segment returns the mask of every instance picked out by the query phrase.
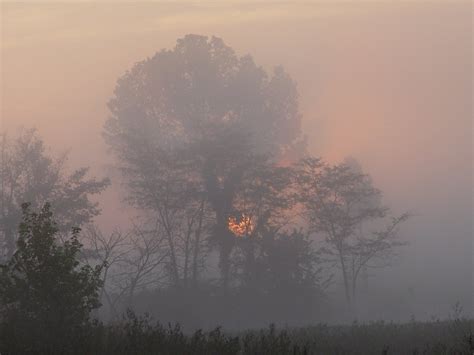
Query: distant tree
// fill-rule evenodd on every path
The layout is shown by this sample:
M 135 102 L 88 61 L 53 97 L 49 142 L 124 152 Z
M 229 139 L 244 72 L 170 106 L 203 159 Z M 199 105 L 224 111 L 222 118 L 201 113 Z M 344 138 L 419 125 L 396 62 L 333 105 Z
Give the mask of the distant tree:
M 131 196 L 155 196 L 160 198 L 148 202 L 148 208 L 152 207 L 156 213 L 164 208 L 161 201 L 162 194 L 156 194 L 168 183 L 176 179 L 177 170 L 168 163 L 179 158 L 182 171 L 179 175 L 179 183 L 185 191 L 188 184 L 181 184 L 183 178 L 199 184 L 198 194 L 188 201 L 192 211 L 187 217 L 194 216 L 194 245 L 198 236 L 202 237 L 201 217 L 203 208 L 210 208 L 215 215 L 213 232 L 220 254 L 220 264 L 222 286 L 227 287 L 229 276 L 229 259 L 233 246 L 233 236 L 227 225 L 237 187 L 253 155 L 269 155 L 276 161 L 293 159 L 304 151 L 305 143 L 300 130 L 300 115 L 298 109 L 296 85 L 280 66 L 270 75 L 256 65 L 250 56 L 239 57 L 220 38 L 194 35 L 188 35 L 178 41 L 174 49 L 160 51 L 152 57 L 138 63 L 118 80 L 114 95 L 109 104 L 111 114 L 105 126 L 104 137 L 119 159 L 122 170 L 126 175 Z M 170 246 L 176 244 L 174 231 L 174 237 L 169 239 Z M 177 278 L 177 268 L 173 265 L 175 278 Z M 171 259 L 171 265 L 178 264 Z
M 293 230 L 266 235 L 263 242 L 262 251 L 258 259 L 260 268 L 261 286 L 267 296 L 267 305 L 273 315 L 279 316 L 282 322 L 303 320 L 309 322 L 321 316 L 321 306 L 324 302 L 326 291 L 332 280 L 332 275 L 326 275 L 319 251 L 313 246 L 313 242 L 307 233 L 300 230 Z
M 406 244 L 397 238 L 399 225 L 408 219 L 408 213 L 392 218 L 388 223 L 384 220 L 389 216 L 390 209 L 383 205 L 381 199 L 382 195 L 380 191 L 373 186 L 372 181 L 368 175 L 362 173 L 360 167 L 352 161 L 333 166 L 323 163 L 320 159 L 306 158 L 299 163 L 296 170 L 296 179 L 300 188 L 299 198 L 303 206 L 303 213 L 307 219 L 311 232 L 324 236 L 325 245 L 321 250 L 329 259 L 341 268 L 347 302 L 353 305 L 356 296 L 357 284 L 360 274 L 364 267 L 382 266 L 387 265 L 391 257 L 396 253 L 397 247 Z
M 89 314 L 95 308 L 99 307 L 99 296 L 101 265 L 94 268 L 79 265 L 78 257 L 82 246 L 78 240 L 79 229 L 73 229 L 71 237 L 64 241 L 58 241 L 58 228 L 54 220 L 49 204 L 45 204 L 39 213 L 31 212 L 29 204 L 23 204 L 23 218 L 19 228 L 19 235 L 16 251 L 9 262 L 0 265 L 0 335 L 0 352 L 5 353 L 68 353 L 89 320 Z
M 83 167 L 68 174 L 66 170 L 66 155 L 54 158 L 48 154 L 43 141 L 34 129 L 25 129 L 13 140 L 8 138 L 6 134 L 0 135 L 0 249 L 7 259 L 13 254 L 15 247 L 16 230 L 21 218 L 21 203 L 29 202 L 33 208 L 41 208 L 45 202 L 49 201 L 58 222 L 58 228 L 62 231 L 70 230 L 74 226 L 79 226 L 89 221 L 100 212 L 97 203 L 90 200 L 91 196 L 100 193 L 110 184 L 108 179 L 99 180 L 87 177 L 88 169 Z
M 281 293 L 287 291 L 306 289 L 314 289 L 321 292 L 327 285 L 330 279 L 323 279 L 320 257 L 312 246 L 309 237 L 300 230 L 294 230 L 290 232 L 282 232 L 266 236 L 264 243 L 264 259 L 269 275 L 266 287 L 273 290 Z

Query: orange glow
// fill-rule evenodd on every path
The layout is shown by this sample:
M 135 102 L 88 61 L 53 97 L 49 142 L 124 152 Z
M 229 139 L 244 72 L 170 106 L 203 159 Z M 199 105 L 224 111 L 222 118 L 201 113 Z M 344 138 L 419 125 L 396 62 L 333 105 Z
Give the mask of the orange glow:
M 229 217 L 228 220 L 228 227 L 229 229 L 235 236 L 240 237 L 247 236 L 251 234 L 254 229 L 254 226 L 252 222 L 250 217 L 243 214 L 238 221 L 235 217 Z

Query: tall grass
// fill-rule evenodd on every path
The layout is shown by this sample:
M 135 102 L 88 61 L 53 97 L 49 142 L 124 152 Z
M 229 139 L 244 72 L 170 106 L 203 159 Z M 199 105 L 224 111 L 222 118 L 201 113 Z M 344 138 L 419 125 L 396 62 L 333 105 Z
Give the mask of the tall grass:
M 278 328 L 272 325 L 266 329 L 245 331 L 238 333 L 228 333 L 219 328 L 209 331 L 198 330 L 192 334 L 186 334 L 179 325 L 164 325 L 153 321 L 148 315 L 138 316 L 128 311 L 121 321 L 111 324 L 96 322 L 89 325 L 77 335 L 77 341 L 69 347 L 69 354 L 138 354 L 142 355 L 155 354 L 183 355 L 188 354 L 222 355 L 233 354 L 277 355 L 282 354 L 319 354 L 323 355 L 354 354 L 369 355 L 373 354 L 454 355 L 472 355 L 474 351 L 472 327 L 474 320 L 459 318 L 443 321 L 419 322 L 413 321 L 403 324 L 380 322 L 365 324 L 354 323 L 350 325 L 336 326 L 321 324 L 309 327 L 293 328 Z M 0 334 L 0 351 L 2 355 L 19 353 L 11 349 Z M 24 354 L 42 354 L 41 349 L 28 349 Z

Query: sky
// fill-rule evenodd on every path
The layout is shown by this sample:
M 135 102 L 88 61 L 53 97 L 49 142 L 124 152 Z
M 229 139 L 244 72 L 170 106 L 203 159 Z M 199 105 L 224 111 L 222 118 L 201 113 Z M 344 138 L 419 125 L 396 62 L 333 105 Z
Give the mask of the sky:
M 416 215 L 403 230 L 403 235 L 410 243 L 397 264 L 372 282 L 387 294 L 401 288 L 408 291 L 396 297 L 406 297 L 405 313 L 415 308 L 422 316 L 443 314 L 458 300 L 471 309 L 473 293 L 472 174 L 473 151 L 472 140 L 472 4 L 468 1 L 295 1 L 149 2 L 127 3 L 63 1 L 59 2 L 1 2 L 1 123 L 4 130 L 13 132 L 20 126 L 36 126 L 54 153 L 70 150 L 70 166 L 91 166 L 95 175 L 102 176 L 110 172 L 111 156 L 107 154 L 100 132 L 108 114 L 106 103 L 111 98 L 116 79 L 135 63 L 152 55 L 160 49 L 173 47 L 177 38 L 192 33 L 219 36 L 240 55 L 251 54 L 257 63 L 268 69 L 281 64 L 298 83 L 304 132 L 308 137 L 310 152 L 334 163 L 352 155 L 358 160 L 384 193 L 386 202 L 398 213 L 409 211 Z M 102 197 L 103 215 L 98 221 L 107 228 L 124 222 L 128 210 L 120 204 L 120 195 L 113 188 Z

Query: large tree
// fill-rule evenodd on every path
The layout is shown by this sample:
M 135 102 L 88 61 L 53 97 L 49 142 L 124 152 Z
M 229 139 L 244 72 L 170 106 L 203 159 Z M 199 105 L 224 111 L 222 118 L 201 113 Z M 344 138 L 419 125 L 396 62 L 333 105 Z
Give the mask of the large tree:
M 203 208 L 210 208 L 214 215 L 213 233 L 220 252 L 220 266 L 223 286 L 227 286 L 229 274 L 229 260 L 235 237 L 228 228 L 228 219 L 233 211 L 233 200 L 244 173 L 256 155 L 272 156 L 273 162 L 292 159 L 303 151 L 305 145 L 300 130 L 300 115 L 298 109 L 296 84 L 282 68 L 278 67 L 270 74 L 255 64 L 250 56 L 238 57 L 234 51 L 219 38 L 194 35 L 188 35 L 178 41 L 173 49 L 160 51 L 150 58 L 136 64 L 119 79 L 113 97 L 109 103 L 111 114 L 105 126 L 104 137 L 119 159 L 120 165 L 127 178 L 132 198 L 137 202 L 136 196 L 156 196 L 155 201 L 147 201 L 146 207 L 152 208 L 159 214 L 163 225 L 167 221 L 161 217 L 163 209 L 169 209 L 170 205 L 163 206 L 163 192 L 170 193 L 164 186 L 176 186 L 176 175 L 200 185 L 186 202 L 192 207 L 186 218 L 196 216 L 195 238 L 201 235 Z M 184 191 L 188 187 L 188 183 L 179 183 Z M 180 159 L 179 165 L 171 161 Z
M 49 154 L 42 139 L 34 129 L 22 129 L 16 138 L 10 139 L 6 134 L 0 135 L 0 248 L 2 256 L 11 257 L 15 248 L 15 240 L 17 228 L 21 218 L 21 205 L 26 202 L 30 203 L 33 208 L 40 208 L 45 202 L 50 202 L 61 232 L 69 230 L 74 226 L 79 226 L 90 221 L 93 217 L 99 214 L 100 210 L 97 203 L 91 200 L 91 196 L 100 193 L 109 185 L 109 179 L 97 179 L 88 177 L 88 168 L 81 168 L 68 173 L 66 167 L 66 155 L 56 158 Z

